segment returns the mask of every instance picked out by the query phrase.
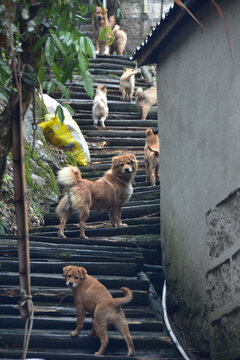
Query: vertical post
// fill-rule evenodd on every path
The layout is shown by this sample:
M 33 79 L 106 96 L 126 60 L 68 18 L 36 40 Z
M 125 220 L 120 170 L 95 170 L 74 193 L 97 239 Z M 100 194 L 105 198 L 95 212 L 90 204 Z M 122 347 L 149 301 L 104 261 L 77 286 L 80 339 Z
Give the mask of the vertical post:
M 102 4 L 104 8 L 107 8 L 107 0 L 103 0 Z
M 19 97 L 20 99 L 18 108 L 16 105 L 16 110 L 13 116 L 12 125 L 13 153 L 13 164 L 14 184 L 15 206 L 17 230 L 18 248 L 19 269 L 20 283 L 21 291 L 25 297 L 25 301 L 20 304 L 19 309 L 22 317 L 26 319 L 29 318 L 31 311 L 31 292 L 30 269 L 29 241 L 27 211 L 26 194 L 25 169 L 24 151 L 23 130 L 22 108 L 21 89 L 21 84 L 20 86 Z

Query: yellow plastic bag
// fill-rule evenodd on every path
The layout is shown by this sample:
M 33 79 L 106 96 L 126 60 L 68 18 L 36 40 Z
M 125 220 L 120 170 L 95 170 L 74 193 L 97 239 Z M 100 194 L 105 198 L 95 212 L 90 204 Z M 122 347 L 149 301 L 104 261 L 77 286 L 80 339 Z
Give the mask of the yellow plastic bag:
M 78 164 L 79 165 L 87 165 L 88 161 L 90 161 L 90 157 L 87 144 L 82 134 L 78 132 L 77 136 L 83 137 L 78 142 L 73 135 L 74 129 L 70 127 L 66 124 L 74 120 L 65 116 L 64 122 L 62 125 L 58 117 L 53 114 L 46 114 L 45 117 L 46 121 L 38 124 L 42 130 L 46 140 L 51 142 L 54 145 L 60 148 L 70 151 Z M 85 149 L 83 148 L 85 144 Z

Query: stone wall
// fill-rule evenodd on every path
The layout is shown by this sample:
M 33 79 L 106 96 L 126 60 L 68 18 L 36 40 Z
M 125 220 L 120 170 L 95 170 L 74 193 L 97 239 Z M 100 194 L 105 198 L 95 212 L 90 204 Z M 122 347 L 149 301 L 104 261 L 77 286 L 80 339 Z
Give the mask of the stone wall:
M 135 50 L 145 39 L 152 29 L 160 19 L 161 11 L 161 0 L 122 0 L 121 2 L 123 14 L 123 17 L 120 21 L 121 28 L 127 33 L 128 39 L 125 54 L 132 55 Z M 164 10 L 169 7 L 169 3 L 172 3 L 172 0 L 164 0 Z
M 217 351 L 222 356 L 230 360 L 229 349 L 237 348 L 240 343 L 240 334 L 239 330 L 240 324 L 240 253 L 239 245 L 240 233 L 240 189 L 237 189 L 214 208 L 206 214 L 207 240 L 210 263 L 206 278 L 207 280 L 207 292 L 209 296 L 209 306 L 211 310 L 209 315 L 211 330 L 213 351 Z

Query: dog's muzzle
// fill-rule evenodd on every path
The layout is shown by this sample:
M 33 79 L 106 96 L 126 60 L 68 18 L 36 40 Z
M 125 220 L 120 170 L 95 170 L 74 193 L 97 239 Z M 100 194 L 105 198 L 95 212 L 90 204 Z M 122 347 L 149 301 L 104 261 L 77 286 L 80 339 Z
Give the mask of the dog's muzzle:
M 125 170 L 126 173 L 131 173 L 132 171 L 132 169 L 128 167 L 126 167 Z
M 67 282 L 66 281 L 66 285 L 69 287 L 74 287 L 74 283 L 71 281 Z
M 103 19 L 102 16 L 98 16 L 97 19 L 99 21 L 101 21 Z

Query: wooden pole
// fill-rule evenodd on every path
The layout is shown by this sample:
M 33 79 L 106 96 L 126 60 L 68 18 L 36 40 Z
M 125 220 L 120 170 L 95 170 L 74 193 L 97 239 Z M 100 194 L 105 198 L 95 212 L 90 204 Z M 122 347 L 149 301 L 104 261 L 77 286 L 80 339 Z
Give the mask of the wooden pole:
M 26 319 L 30 316 L 32 309 L 31 292 L 30 269 L 29 240 L 27 211 L 26 194 L 25 169 L 24 151 L 23 130 L 22 101 L 21 96 L 21 79 L 19 82 L 19 108 L 16 107 L 16 110 L 12 120 L 13 155 L 14 192 L 15 200 L 15 206 L 17 230 L 18 246 L 19 270 L 21 294 L 24 296 L 19 306 L 19 310 L 23 318 Z

